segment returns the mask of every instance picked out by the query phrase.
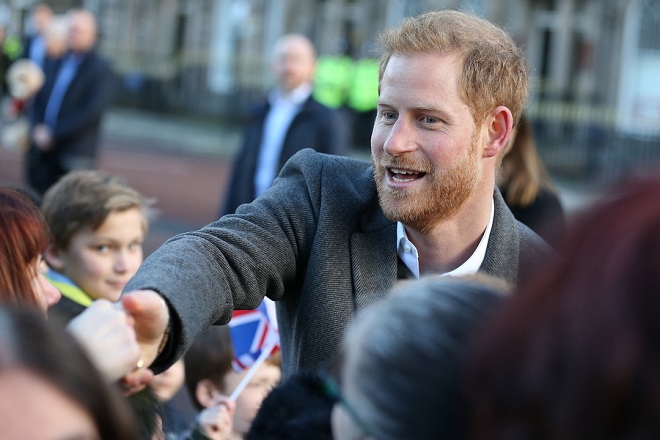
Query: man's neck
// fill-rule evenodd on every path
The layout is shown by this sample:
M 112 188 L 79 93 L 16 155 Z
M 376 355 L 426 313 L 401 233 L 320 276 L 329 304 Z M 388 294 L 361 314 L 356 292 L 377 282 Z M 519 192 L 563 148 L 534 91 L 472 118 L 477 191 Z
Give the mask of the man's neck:
M 491 215 L 493 187 L 490 191 L 486 189 L 475 195 L 452 217 L 436 224 L 430 231 L 424 233 L 405 226 L 408 237 L 415 246 L 419 256 L 420 274 L 439 273 L 446 273 L 458 267 L 473 254 L 479 243 L 488 224 Z

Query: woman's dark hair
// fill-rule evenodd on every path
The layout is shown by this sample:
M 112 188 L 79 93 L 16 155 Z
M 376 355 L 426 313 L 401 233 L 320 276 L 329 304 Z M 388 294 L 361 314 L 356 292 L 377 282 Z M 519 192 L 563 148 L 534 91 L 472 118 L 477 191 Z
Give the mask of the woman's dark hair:
M 102 440 L 112 440 L 121 439 L 132 440 L 140 438 L 133 416 L 125 400 L 115 388 L 108 384 L 86 355 L 83 349 L 66 330 L 55 322 L 48 322 L 38 311 L 12 308 L 0 308 L 0 375 L 3 370 L 19 367 L 27 369 L 47 381 L 88 411 Z
M 611 191 L 615 195 L 601 201 L 574 221 L 557 257 L 522 284 L 512 298 L 483 330 L 473 352 L 470 387 L 474 412 L 474 439 L 643 439 L 660 438 L 660 179 L 654 178 L 634 182 Z

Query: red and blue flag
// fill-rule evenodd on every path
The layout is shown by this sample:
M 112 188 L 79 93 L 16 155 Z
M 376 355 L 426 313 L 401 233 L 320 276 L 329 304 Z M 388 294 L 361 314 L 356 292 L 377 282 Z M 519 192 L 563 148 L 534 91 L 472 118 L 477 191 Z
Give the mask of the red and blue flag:
M 276 325 L 269 318 L 269 314 L 265 302 L 262 302 L 255 310 L 235 310 L 232 319 L 229 324 L 235 357 L 232 363 L 235 371 L 239 372 L 250 367 L 265 349 L 273 351 L 279 349 L 279 336 Z

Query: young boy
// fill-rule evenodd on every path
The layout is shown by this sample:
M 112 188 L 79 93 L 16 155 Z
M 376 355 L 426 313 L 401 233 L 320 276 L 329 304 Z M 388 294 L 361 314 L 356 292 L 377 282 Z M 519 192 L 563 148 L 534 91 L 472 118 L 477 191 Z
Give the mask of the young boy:
M 281 379 L 281 363 L 279 351 L 269 357 L 258 369 L 245 388 L 234 402 L 226 402 L 228 397 L 240 382 L 247 370 L 240 372 L 233 371 L 232 363 L 234 353 L 229 326 L 212 326 L 200 335 L 184 355 L 184 361 L 186 374 L 185 381 L 190 396 L 200 414 L 197 418 L 198 422 L 195 430 L 200 431 L 209 438 L 244 439 L 263 400 Z M 232 427 L 229 436 L 213 436 L 212 424 L 204 423 L 210 419 L 215 420 L 215 425 L 222 425 L 222 420 L 229 417 Z
M 113 302 L 118 300 L 125 284 L 136 272 L 143 260 L 142 244 L 147 232 L 152 202 L 117 178 L 98 171 L 74 171 L 67 174 L 48 190 L 44 196 L 41 208 L 51 233 L 51 242 L 45 254 L 46 261 L 51 269 L 47 275 L 50 280 L 62 293 L 62 299 L 51 311 L 68 321 L 81 312 L 96 299 L 104 298 Z

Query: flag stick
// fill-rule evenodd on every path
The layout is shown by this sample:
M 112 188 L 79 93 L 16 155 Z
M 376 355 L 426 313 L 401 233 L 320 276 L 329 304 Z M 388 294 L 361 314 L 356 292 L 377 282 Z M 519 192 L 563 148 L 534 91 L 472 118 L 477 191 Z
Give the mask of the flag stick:
M 230 396 L 229 400 L 235 401 L 247 385 L 258 369 L 272 352 L 276 345 L 277 342 L 271 341 L 262 351 L 256 361 L 252 364 L 247 372 Z

